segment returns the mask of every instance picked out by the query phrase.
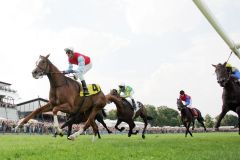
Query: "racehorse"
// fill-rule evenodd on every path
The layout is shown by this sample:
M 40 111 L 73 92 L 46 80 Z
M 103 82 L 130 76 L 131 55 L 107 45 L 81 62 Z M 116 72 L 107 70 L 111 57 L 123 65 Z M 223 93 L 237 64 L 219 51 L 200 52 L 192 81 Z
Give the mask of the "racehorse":
M 40 113 L 45 112 L 52 111 L 54 118 L 54 126 L 58 134 L 62 134 L 62 129 L 60 129 L 57 117 L 57 111 L 61 111 L 68 114 L 73 115 L 77 113 L 82 114 L 89 112 L 86 122 L 83 128 L 81 128 L 76 132 L 68 137 L 69 139 L 73 140 L 84 131 L 91 126 L 95 134 L 95 136 L 99 133 L 97 124 L 95 122 L 95 118 L 98 112 L 104 108 L 106 104 L 106 100 L 105 96 L 101 90 L 96 94 L 89 96 L 80 96 L 80 93 L 83 89 L 78 82 L 68 77 L 64 76 L 64 74 L 48 59 L 49 55 L 45 57 L 41 55 L 36 63 L 36 67 L 32 72 L 32 76 L 36 79 L 40 78 L 46 74 L 48 78 L 50 83 L 49 102 L 45 105 L 35 110 L 30 114 L 23 119 L 17 126 L 15 130 L 19 127 L 28 122 L 28 120 Z
M 106 95 L 106 96 L 108 103 L 109 103 L 113 102 L 116 106 L 117 110 L 117 118 L 118 116 L 117 122 L 115 126 L 115 128 L 121 132 L 122 131 L 125 129 L 124 127 L 118 128 L 118 126 L 121 122 L 125 122 L 129 125 L 129 129 L 128 136 L 129 138 L 132 134 L 136 134 L 139 132 L 137 131 L 134 132 L 132 131 L 135 126 L 134 119 L 140 116 L 143 119 L 144 123 L 144 127 L 142 133 L 142 138 L 145 139 L 145 133 L 148 122 L 148 120 L 152 120 L 153 118 L 147 115 L 147 111 L 145 107 L 141 102 L 137 102 L 138 105 L 140 109 L 137 111 L 135 115 L 134 116 L 134 111 L 130 108 L 132 108 L 130 103 L 125 99 L 121 98 L 119 94 L 116 89 L 114 89 L 110 91 L 110 93 Z
M 61 127 L 61 129 L 66 128 L 64 127 L 68 126 L 67 136 L 68 138 L 71 134 L 72 130 L 72 125 L 74 124 L 78 124 L 82 122 L 85 122 L 87 120 L 87 116 L 84 116 L 87 114 L 82 115 L 78 115 L 78 113 L 76 116 L 72 115 L 69 115 L 67 122 L 64 123 Z M 105 111 L 103 108 L 102 110 L 98 112 L 95 118 L 95 120 L 96 120 L 102 124 L 105 128 L 109 134 L 113 132 L 109 130 L 105 123 L 103 119 L 103 117 L 106 117 L 107 116 Z M 98 138 L 100 139 L 101 137 L 99 133 L 98 134 Z M 57 136 L 57 132 L 55 132 L 55 137 Z
M 232 73 L 226 67 L 226 63 L 227 65 L 226 61 L 224 64 L 218 63 L 220 64 L 214 65 L 211 66 L 215 67 L 215 72 L 217 77 L 217 81 L 222 88 L 223 86 L 222 100 L 223 104 L 222 105 L 222 110 L 217 121 L 216 126 L 215 124 L 215 128 L 217 131 L 220 125 L 221 121 L 228 111 L 233 111 L 238 114 L 238 118 L 239 134 L 240 135 L 240 93 L 240 85 L 237 79 L 231 75 Z
M 196 111 L 198 115 L 196 118 L 193 115 L 190 108 L 186 107 L 181 100 L 182 99 L 177 99 L 177 106 L 179 111 L 180 109 L 181 115 L 181 120 L 183 124 L 186 128 L 185 137 L 187 137 L 188 132 L 192 137 L 192 134 L 190 130 L 189 129 L 192 122 L 193 124 L 192 130 L 194 130 L 195 119 L 197 119 L 199 123 L 203 126 L 205 131 L 206 131 L 206 128 L 203 121 L 204 121 L 203 117 L 202 117 L 201 113 L 198 109 L 194 108 Z

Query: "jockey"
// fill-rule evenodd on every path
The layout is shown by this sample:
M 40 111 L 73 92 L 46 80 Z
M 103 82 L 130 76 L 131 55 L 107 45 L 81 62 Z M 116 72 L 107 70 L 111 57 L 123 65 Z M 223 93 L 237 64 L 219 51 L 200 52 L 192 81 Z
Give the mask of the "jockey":
M 131 89 L 133 88 L 124 84 L 126 83 L 122 83 L 119 85 L 119 89 L 118 92 L 120 96 L 120 97 L 125 98 L 129 98 L 127 97 L 131 98 L 132 102 L 132 106 L 133 108 L 131 109 L 135 110 L 136 108 L 136 104 L 134 98 L 132 96 L 134 93 L 133 89 Z
M 89 93 L 85 80 L 83 75 L 89 70 L 92 68 L 92 65 L 90 57 L 84 55 L 80 53 L 74 52 L 73 48 L 72 48 L 68 47 L 70 48 L 65 48 L 64 50 L 66 53 L 68 57 L 68 59 L 69 65 L 67 70 L 62 72 L 65 73 L 76 73 L 77 77 L 78 78 L 79 78 L 82 84 L 84 95 L 90 94 Z M 78 66 L 77 70 L 73 70 L 73 64 Z
M 191 111 L 193 116 L 195 117 L 196 115 L 196 118 L 198 114 L 196 110 L 192 108 L 192 100 L 190 96 L 186 94 L 185 93 L 182 89 L 180 92 L 180 98 L 179 96 L 180 100 L 181 100 L 185 102 L 186 107 L 190 108 L 190 112 Z
M 180 100 L 181 100 L 185 102 L 186 107 L 187 107 L 191 108 L 192 102 L 191 97 L 189 95 L 185 94 L 185 93 L 182 89 L 180 92 L 180 98 L 179 96 Z
M 232 74 L 232 76 L 238 79 L 239 82 L 240 80 L 240 74 L 239 70 L 235 67 L 233 67 L 229 62 L 228 64 L 227 62 L 226 67 Z

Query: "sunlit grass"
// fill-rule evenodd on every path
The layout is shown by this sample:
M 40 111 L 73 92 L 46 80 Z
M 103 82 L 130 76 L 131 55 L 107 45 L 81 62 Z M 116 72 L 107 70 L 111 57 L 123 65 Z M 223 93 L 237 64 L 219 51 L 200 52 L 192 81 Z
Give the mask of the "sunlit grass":
M 77 160 L 81 159 L 88 160 L 129 160 L 152 160 L 150 159 L 159 160 L 174 160 L 178 159 L 187 160 L 219 160 L 217 159 L 226 160 L 239 160 L 240 154 L 239 150 L 240 148 L 240 136 L 236 133 L 194 133 L 194 137 L 189 137 L 185 138 L 183 134 L 160 134 L 146 135 L 146 139 L 144 141 L 139 134 L 128 139 L 127 135 L 102 135 L 102 139 L 91 142 L 92 136 L 80 136 L 74 141 L 70 141 L 63 137 L 54 138 L 49 135 L 39 136 L 41 135 L 0 135 L 0 152 L 1 150 L 0 159 L 3 160 L 12 160 L 16 159 L 21 160 L 73 160 Z

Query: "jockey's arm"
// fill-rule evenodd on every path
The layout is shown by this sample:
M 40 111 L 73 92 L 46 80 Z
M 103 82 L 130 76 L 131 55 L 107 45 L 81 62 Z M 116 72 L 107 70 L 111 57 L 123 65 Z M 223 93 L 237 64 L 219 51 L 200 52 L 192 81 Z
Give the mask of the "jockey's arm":
M 69 62 L 68 69 L 64 72 L 68 74 L 69 73 L 74 73 L 73 69 L 73 65 Z
M 190 98 L 187 98 L 185 104 L 187 107 L 190 103 Z

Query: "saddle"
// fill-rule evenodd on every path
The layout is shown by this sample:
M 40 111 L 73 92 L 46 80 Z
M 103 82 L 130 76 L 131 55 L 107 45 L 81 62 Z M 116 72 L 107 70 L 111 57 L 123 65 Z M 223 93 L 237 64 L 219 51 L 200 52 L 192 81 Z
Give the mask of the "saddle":
M 96 84 L 88 84 L 87 86 L 89 93 L 88 95 L 84 95 L 83 89 L 81 89 L 80 94 L 79 92 L 80 96 L 89 96 L 94 95 L 100 92 L 101 90 L 100 85 Z M 81 88 L 83 87 L 81 86 L 83 85 L 79 84 Z

